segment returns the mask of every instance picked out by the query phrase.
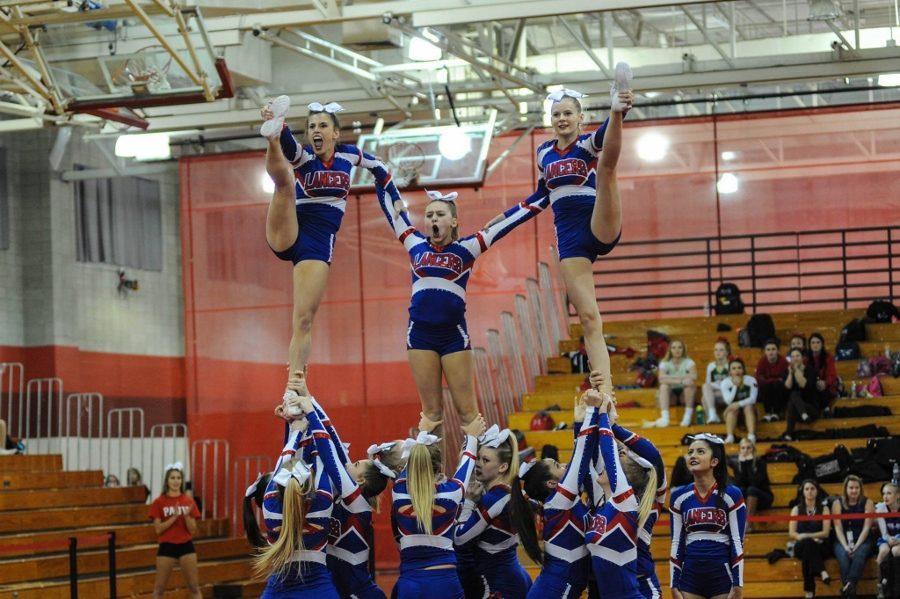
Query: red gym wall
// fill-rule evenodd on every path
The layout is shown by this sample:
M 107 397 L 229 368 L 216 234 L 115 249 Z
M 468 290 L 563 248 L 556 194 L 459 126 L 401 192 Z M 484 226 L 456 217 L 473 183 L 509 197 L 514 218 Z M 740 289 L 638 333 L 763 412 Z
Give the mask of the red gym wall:
M 624 211 L 623 240 L 637 240 L 885 225 L 900 221 L 900 109 L 862 110 L 793 112 L 785 116 L 761 115 L 636 123 L 627 128 L 619 178 Z M 185 297 L 186 370 L 185 382 L 189 423 L 193 438 L 224 438 L 230 441 L 232 456 L 276 454 L 283 433 L 271 414 L 283 391 L 291 323 L 291 266 L 273 257 L 263 238 L 268 195 L 260 189 L 264 168 L 260 152 L 187 158 L 181 161 L 182 231 Z M 417 419 L 419 406 L 404 352 L 410 282 L 407 256 L 388 228 L 373 195 L 351 196 L 336 247 L 327 294 L 316 317 L 309 377 L 311 390 L 326 406 L 356 458 L 370 442 L 404 436 Z M 513 295 L 524 291 L 524 278 L 536 276 L 538 260 L 550 260 L 553 241 L 552 216 L 547 213 L 513 232 L 480 260 L 469 285 L 468 323 L 474 346 L 484 344 L 486 329 L 498 326 L 500 311 L 513 309 Z M 503 209 L 528 195 L 535 188 L 534 150 L 548 135 L 537 131 L 516 147 L 479 190 L 461 189 L 460 212 L 461 232 L 473 231 Z M 649 128 L 671 139 L 668 155 L 658 163 L 642 162 L 633 151 L 636 138 Z M 741 177 L 740 191 L 716 198 L 716 154 L 732 150 L 737 159 L 718 165 L 718 172 L 733 171 Z M 509 135 L 493 141 L 489 161 L 510 146 L 517 136 Z M 412 214 L 421 221 L 423 193 L 408 194 Z M 393 559 L 392 543 L 383 535 L 378 559 Z

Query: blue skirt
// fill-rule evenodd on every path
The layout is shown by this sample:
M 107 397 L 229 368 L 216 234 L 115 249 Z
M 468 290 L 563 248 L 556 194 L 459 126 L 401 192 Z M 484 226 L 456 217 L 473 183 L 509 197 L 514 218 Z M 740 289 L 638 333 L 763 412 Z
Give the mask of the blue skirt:
M 260 599 L 341 599 L 333 583 L 331 575 L 325 565 L 313 562 L 294 562 L 282 577 L 270 577 Z

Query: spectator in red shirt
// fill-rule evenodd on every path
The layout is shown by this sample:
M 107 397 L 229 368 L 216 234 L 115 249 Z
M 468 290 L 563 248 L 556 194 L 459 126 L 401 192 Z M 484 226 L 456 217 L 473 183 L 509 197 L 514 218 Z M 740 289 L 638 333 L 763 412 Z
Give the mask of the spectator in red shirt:
M 831 401 L 837 396 L 837 386 L 838 380 L 834 356 L 826 351 L 824 339 L 820 333 L 815 332 L 809 336 L 809 363 L 816 371 L 816 388 L 819 394 L 819 403 L 824 407 L 829 406 Z
M 784 380 L 787 374 L 788 366 L 787 360 L 779 354 L 778 342 L 774 339 L 770 339 L 765 342 L 764 349 L 764 354 L 760 359 L 757 365 L 755 375 L 759 390 L 759 401 L 763 404 L 765 413 L 763 419 L 766 423 L 779 420 L 784 410 L 787 399 L 787 393 L 784 384 Z
M 176 564 L 180 565 L 192 599 L 202 599 L 199 582 L 197 556 L 191 539 L 197 531 L 197 520 L 201 515 L 192 497 L 184 493 L 183 466 L 177 462 L 166 466 L 164 492 L 152 502 L 150 509 L 150 516 L 159 539 L 159 546 L 156 562 L 156 575 L 153 594 L 154 599 L 160 599 L 164 596 L 168 580 Z

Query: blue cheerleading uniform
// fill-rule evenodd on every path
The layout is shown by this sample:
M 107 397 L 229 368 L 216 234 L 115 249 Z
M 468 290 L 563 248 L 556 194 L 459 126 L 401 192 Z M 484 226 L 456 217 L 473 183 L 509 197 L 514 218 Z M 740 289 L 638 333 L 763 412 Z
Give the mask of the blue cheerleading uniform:
M 879 517 L 877 522 L 880 535 L 876 540 L 876 546 L 888 543 L 890 539 L 900 539 L 900 517 Z M 875 507 L 875 513 L 888 513 L 892 510 L 883 502 L 879 502 Z
M 741 490 L 729 484 L 723 492 L 714 484 L 705 497 L 700 496 L 695 487 L 695 482 L 672 490 L 670 501 L 672 543 L 670 560 L 671 586 L 685 592 L 707 597 L 729 593 L 733 586 L 743 587 L 744 552 L 743 543 L 747 512 Z
M 510 518 L 509 507 L 511 488 L 504 484 L 497 484 L 486 491 L 477 504 L 469 499 L 464 501 L 455 536 L 455 543 L 459 546 L 471 545 L 477 574 L 482 580 L 488 596 L 498 599 L 524 599 L 532 584 L 531 579 L 517 559 L 518 535 Z
M 472 473 L 477 449 L 477 438 L 467 435 L 458 467 L 452 478 L 436 484 L 432 515 L 432 535 L 423 532 L 416 517 L 407 487 L 407 469 L 401 472 L 392 489 L 392 501 L 391 520 L 393 532 L 400 548 L 400 576 L 394 590 L 394 596 L 398 599 L 462 599 L 463 592 L 456 570 L 456 559 L 453 542 L 457 517 L 467 484 Z M 429 569 L 437 566 L 451 566 L 443 568 Z
M 340 599 L 327 568 L 325 551 L 333 501 L 332 488 L 321 459 L 315 458 L 311 465 L 314 491 L 305 501 L 305 515 L 300 546 L 294 551 L 290 565 L 284 573 L 269 578 L 261 599 Z M 262 507 L 269 543 L 277 541 L 282 524 L 283 502 L 274 477 L 267 485 Z M 308 442 L 304 450 L 304 435 L 295 430 L 290 432 L 288 440 L 277 461 L 273 471 L 277 473 L 296 459 L 301 459 L 296 454 L 312 455 Z
M 648 440 L 614 423 L 612 430 L 616 439 L 624 444 L 628 450 L 652 465 L 657 476 L 656 500 L 644 525 L 637 532 L 637 579 L 641 594 L 646 599 L 659 599 L 662 595 L 660 586 L 651 552 L 652 532 L 662 510 L 668 485 L 666 477 L 664 464 L 659 450 Z
M 638 558 L 637 541 L 639 504 L 620 464 L 618 448 L 606 413 L 600 413 L 599 418 L 599 449 L 609 483 L 612 495 L 592 516 L 590 528 L 585 532 L 585 542 L 591 557 L 591 563 L 594 577 L 603 595 L 620 599 L 643 599 L 638 583 Z M 655 493 L 654 489 L 648 491 Z
M 371 172 L 378 185 L 382 186 L 395 201 L 401 198 L 385 165 L 377 158 L 364 152 L 354 144 L 337 144 L 330 160 L 323 160 L 317 157 L 311 146 L 298 144 L 289 128 L 284 125 L 280 137 L 281 149 L 294 170 L 295 176 L 296 210 L 299 227 L 297 239 L 291 247 L 275 253 L 279 258 L 296 264 L 305 260 L 317 260 L 331 264 L 335 240 L 346 208 L 346 199 L 350 190 L 351 172 L 354 167 L 365 168 Z
M 383 190 L 378 188 L 379 202 L 391 228 L 410 256 L 412 281 L 412 292 L 407 333 L 407 348 L 433 351 L 442 356 L 471 348 L 465 319 L 466 303 L 466 288 L 476 259 L 495 243 L 518 226 L 534 217 L 547 207 L 549 199 L 539 198 L 529 202 L 521 202 L 506 212 L 503 219 L 472 235 L 458 239 L 442 247 L 434 246 L 427 237 L 414 228 L 405 212 L 397 213 L 392 204 L 387 202 Z
M 596 176 L 597 158 L 602 149 L 603 140 L 608 123 L 608 119 L 593 133 L 579 135 L 567 148 L 559 148 L 555 139 L 543 143 L 536 150 L 538 173 L 538 187 L 533 197 L 548 196 L 554 213 L 554 222 L 559 259 L 582 257 L 594 262 L 597 257 L 608 254 L 617 245 L 619 238 L 608 244 L 599 241 L 593 234 L 590 227 L 591 217 L 596 199 Z
M 590 458 L 588 441 L 596 431 L 596 409 L 590 405 L 586 411 L 585 422 L 575 434 L 575 445 L 572 458 L 567 466 L 565 474 L 553 493 L 543 503 L 543 517 L 544 563 L 540 573 L 527 595 L 528 599 L 571 599 L 580 597 L 587 585 L 590 564 L 584 536 L 589 524 L 589 510 L 579 498 L 579 481 L 583 479 Z
M 374 582 L 368 569 L 370 548 L 368 542 L 372 529 L 372 507 L 362 494 L 362 490 L 346 470 L 348 460 L 340 440 L 320 406 L 316 403 L 316 410 L 308 414 L 309 432 L 314 440 L 320 458 L 331 481 L 337 497 L 333 505 L 331 525 L 327 550 L 327 566 L 333 577 L 335 586 L 343 599 L 384 599 L 385 595 Z

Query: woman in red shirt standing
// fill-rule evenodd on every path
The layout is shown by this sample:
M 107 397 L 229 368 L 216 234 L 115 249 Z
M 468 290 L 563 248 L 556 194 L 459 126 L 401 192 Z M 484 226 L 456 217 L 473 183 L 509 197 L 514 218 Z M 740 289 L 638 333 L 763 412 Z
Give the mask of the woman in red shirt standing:
M 166 466 L 164 492 L 152 502 L 150 509 L 150 516 L 153 520 L 154 528 L 159 538 L 159 546 L 156 562 L 156 576 L 153 594 L 154 599 L 163 598 L 170 575 L 176 564 L 180 566 L 190 592 L 192 599 L 203 599 L 200 590 L 197 557 L 191 538 L 197 531 L 197 520 L 201 515 L 193 498 L 184 493 L 183 465 L 179 462 Z

